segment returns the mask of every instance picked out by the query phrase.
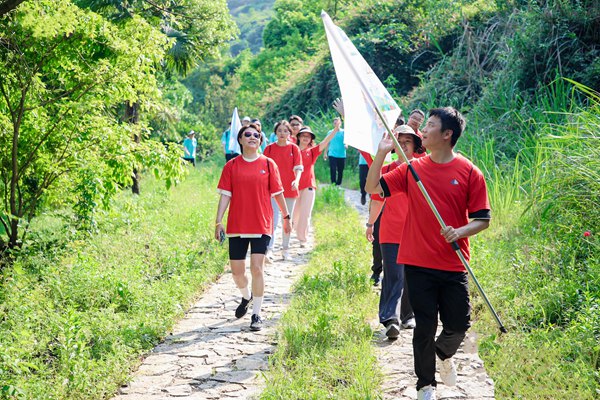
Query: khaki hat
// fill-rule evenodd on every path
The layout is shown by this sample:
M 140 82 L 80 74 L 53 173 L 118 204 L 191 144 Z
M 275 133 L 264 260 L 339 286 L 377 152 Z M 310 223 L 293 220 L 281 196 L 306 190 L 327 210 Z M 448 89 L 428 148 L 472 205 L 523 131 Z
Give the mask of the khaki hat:
M 314 141 L 316 137 L 309 126 L 303 126 L 299 131 L 297 135 L 298 136 L 299 136 L 304 133 L 309 133 Z

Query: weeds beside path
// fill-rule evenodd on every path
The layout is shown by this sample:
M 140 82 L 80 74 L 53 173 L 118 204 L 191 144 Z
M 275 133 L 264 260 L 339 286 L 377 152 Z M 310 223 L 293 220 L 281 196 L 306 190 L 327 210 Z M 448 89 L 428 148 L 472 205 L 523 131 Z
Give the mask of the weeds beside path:
M 146 357 L 130 384 L 121 388 L 114 400 L 145 400 L 178 398 L 199 399 L 248 398 L 258 393 L 263 388 L 259 373 L 268 366 L 268 357 L 274 350 L 273 338 L 276 326 L 290 299 L 292 284 L 301 271 L 313 242 L 310 236 L 307 248 L 299 248 L 299 243 L 292 239 L 290 252 L 294 261 L 277 260 L 265 267 L 265 295 L 262 310 L 264 325 L 261 332 L 249 331 L 250 313 L 238 320 L 233 315 L 241 296 L 230 274 L 226 273 L 205 292 L 173 329 L 172 333 Z

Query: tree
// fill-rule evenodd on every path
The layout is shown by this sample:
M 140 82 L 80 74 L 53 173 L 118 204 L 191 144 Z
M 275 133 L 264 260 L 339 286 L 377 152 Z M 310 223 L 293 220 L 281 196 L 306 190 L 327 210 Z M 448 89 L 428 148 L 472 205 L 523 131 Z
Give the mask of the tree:
M 117 23 L 129 20 L 135 16 L 142 17 L 150 24 L 161 30 L 170 40 L 171 45 L 162 63 L 168 74 L 177 74 L 184 76 L 191 72 L 199 61 L 210 55 L 218 55 L 217 51 L 220 45 L 234 38 L 237 28 L 228 12 L 226 0 L 181 0 L 176 2 L 169 0 L 135 0 L 125 3 L 120 0 L 80 0 L 77 4 L 99 12 Z M 131 102 L 125 105 L 125 120 L 134 125 L 138 123 L 140 119 L 139 103 Z M 135 168 L 133 172 L 133 181 L 132 190 L 134 194 L 139 194 L 139 169 Z M 140 143 L 140 137 L 136 135 L 133 139 L 135 143 Z
M 61 192 L 63 199 L 74 200 L 76 212 L 86 220 L 101 201 L 107 202 L 121 185 L 131 184 L 134 165 L 146 165 L 170 181 L 177 179 L 182 170 L 177 149 L 165 147 L 157 142 L 134 145 L 131 141 L 132 134 L 144 135 L 145 125 L 134 129 L 117 118 L 119 105 L 127 102 L 140 104 L 142 110 L 160 98 L 154 73 L 169 46 L 168 38 L 137 15 L 117 26 L 92 11 L 80 9 L 67 0 L 39 0 L 21 4 L 14 13 L 0 21 L 0 191 L 2 198 L 0 218 L 5 234 L 0 236 L 0 257 L 6 260 L 10 249 L 19 248 L 26 234 L 28 222 L 35 216 L 49 191 Z

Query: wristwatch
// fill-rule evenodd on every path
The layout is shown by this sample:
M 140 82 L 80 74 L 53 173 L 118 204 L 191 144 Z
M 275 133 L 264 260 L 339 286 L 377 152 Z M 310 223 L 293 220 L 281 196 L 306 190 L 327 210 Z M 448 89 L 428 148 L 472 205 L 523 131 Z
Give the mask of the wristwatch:
M 289 214 L 284 217 L 282 218 L 285 219 L 289 219 L 287 220 L 291 219 L 291 218 Z
M 375 225 L 368 222 L 364 225 L 368 228 L 371 228 Z

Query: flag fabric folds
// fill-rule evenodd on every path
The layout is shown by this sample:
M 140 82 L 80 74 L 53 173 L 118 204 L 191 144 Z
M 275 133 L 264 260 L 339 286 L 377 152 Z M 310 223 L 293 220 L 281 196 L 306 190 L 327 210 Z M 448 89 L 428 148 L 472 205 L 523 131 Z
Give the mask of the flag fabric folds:
M 241 150 L 239 144 L 237 140 L 237 135 L 242 126 L 238 113 L 237 106 L 233 112 L 231 121 L 228 148 L 229 151 L 234 153 L 241 154 Z
M 344 104 L 344 125 L 345 143 L 360 150 L 375 154 L 379 143 L 386 129 L 373 105 L 375 104 L 391 130 L 394 126 L 395 122 L 402 111 L 384 86 L 347 36 L 343 30 L 336 26 L 326 12 L 322 11 L 321 16 L 323 20 L 333 63 Z

